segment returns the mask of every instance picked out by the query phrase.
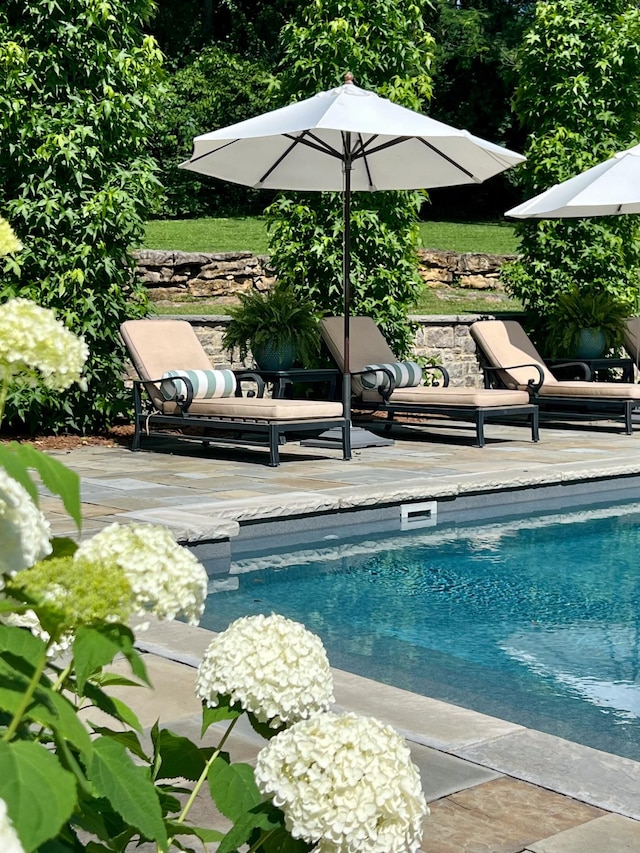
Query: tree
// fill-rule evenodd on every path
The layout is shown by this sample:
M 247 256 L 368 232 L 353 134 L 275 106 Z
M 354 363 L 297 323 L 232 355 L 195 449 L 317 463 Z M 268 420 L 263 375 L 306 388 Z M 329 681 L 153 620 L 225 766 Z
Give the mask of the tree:
M 435 118 L 515 150 L 521 150 L 525 143 L 525 137 L 511 109 L 511 101 L 517 80 L 515 74 L 515 54 L 530 23 L 534 5 L 528 0 L 437 0 L 425 10 L 426 24 L 436 39 L 434 66 L 434 89 L 430 113 Z M 432 195 L 433 206 L 429 208 L 429 216 L 465 218 L 496 218 L 517 201 L 510 171 L 484 185 L 447 188 L 435 191 Z
M 525 128 L 531 132 L 527 149 L 527 161 L 519 170 L 519 180 L 527 198 L 586 169 L 637 140 L 640 118 L 637 106 L 640 94 L 640 9 L 625 0 L 539 0 L 531 29 L 527 32 L 519 57 L 520 80 L 515 97 L 515 109 Z M 506 268 L 503 276 L 511 293 L 521 299 L 530 312 L 539 337 L 549 334 L 551 350 L 560 330 L 554 331 L 554 312 L 559 294 L 578 288 L 586 293 L 608 292 L 618 299 L 637 298 L 640 265 L 640 230 L 637 216 L 623 216 L 598 219 L 522 222 L 516 227 L 521 240 L 522 260 Z
M 91 352 L 88 368 L 89 394 L 74 390 L 62 396 L 36 388 L 14 395 L 7 405 L 7 420 L 13 429 L 82 430 L 103 428 L 129 408 L 123 382 L 123 352 L 117 334 L 121 321 L 145 314 L 145 292 L 136 280 L 128 249 L 142 239 L 144 222 L 159 190 L 153 164 L 143 149 L 153 121 L 161 56 L 154 39 L 140 32 L 152 9 L 152 0 L 5 0 L 0 13 L 0 66 L 3 84 L 0 90 L 0 209 L 7 215 L 26 248 L 15 259 L 5 258 L 1 297 L 22 296 L 52 308 L 73 331 L 84 336 Z
M 275 83 L 281 103 L 297 100 L 341 84 L 346 71 L 353 71 L 355 82 L 409 108 L 419 110 L 430 97 L 432 88 L 429 70 L 433 55 L 433 38 L 425 31 L 422 18 L 425 0 L 380 0 L 373 4 L 364 0 L 315 0 L 282 29 L 283 59 Z M 351 279 L 354 312 L 372 316 L 382 327 L 392 347 L 400 357 L 408 352 L 413 337 L 406 316 L 421 286 L 417 258 L 417 215 L 424 193 L 386 192 L 382 193 L 355 193 L 352 200 Z M 314 299 L 320 309 L 330 314 L 342 313 L 342 196 L 336 193 L 306 194 L 280 196 L 268 209 L 271 259 L 280 280 Z
M 264 209 L 265 196 L 262 192 L 227 182 L 212 183 L 210 179 L 200 178 L 193 173 L 179 169 L 179 163 L 191 157 L 194 136 L 237 122 L 262 112 L 267 98 L 268 76 L 266 68 L 256 61 L 244 59 L 217 45 L 210 45 L 193 55 L 192 62 L 174 72 L 167 80 L 159 101 L 158 115 L 149 144 L 149 151 L 159 164 L 165 191 L 161 213 L 163 217 L 219 216 L 258 213 Z

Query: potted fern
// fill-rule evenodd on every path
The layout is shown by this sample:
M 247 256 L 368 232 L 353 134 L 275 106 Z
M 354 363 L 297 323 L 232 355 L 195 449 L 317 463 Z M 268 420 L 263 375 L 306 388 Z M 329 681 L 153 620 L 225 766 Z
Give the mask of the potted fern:
M 582 290 L 576 286 L 570 290 L 559 295 L 555 309 L 550 317 L 549 326 L 550 330 L 549 345 L 554 354 L 579 358 L 599 358 L 603 353 L 621 346 L 623 342 L 624 323 L 633 312 L 629 301 L 605 291 Z
M 240 304 L 228 310 L 231 318 L 221 342 L 228 349 L 238 348 L 241 361 L 245 359 L 250 350 L 259 368 L 263 370 L 287 370 L 297 361 L 308 367 L 318 354 L 320 342 L 318 326 L 319 314 L 313 301 L 302 298 L 289 287 L 277 284 L 267 292 L 253 291 L 240 295 Z

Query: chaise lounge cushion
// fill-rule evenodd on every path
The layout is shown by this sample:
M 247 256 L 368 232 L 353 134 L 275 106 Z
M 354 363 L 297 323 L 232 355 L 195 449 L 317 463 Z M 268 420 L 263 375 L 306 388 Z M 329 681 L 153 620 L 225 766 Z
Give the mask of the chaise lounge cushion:
M 342 417 L 342 404 L 338 402 L 331 402 L 249 397 L 227 397 L 212 399 L 194 399 L 189 408 L 189 414 L 202 416 L 262 420 L 310 420 Z M 178 414 L 180 409 L 173 401 L 163 402 L 161 410 L 164 414 Z
M 391 395 L 390 400 L 395 403 L 453 406 L 484 407 L 501 407 L 521 404 L 526 405 L 530 402 L 528 392 L 521 391 L 459 387 L 420 386 L 418 387 L 396 389 Z M 369 391 L 363 390 L 361 397 L 364 402 L 378 402 L 381 398 L 377 391 Z
M 492 366 L 503 368 L 499 373 L 501 379 L 507 387 L 528 390 L 528 380 L 539 381 L 539 371 L 531 367 L 517 367 L 512 369 L 509 365 L 537 364 L 543 372 L 544 380 L 537 393 L 540 397 L 570 397 L 578 399 L 590 398 L 602 400 L 612 399 L 640 399 L 640 386 L 631 383 L 576 381 L 558 381 L 546 366 L 542 358 L 520 324 L 515 321 L 476 321 L 471 327 L 472 336 Z

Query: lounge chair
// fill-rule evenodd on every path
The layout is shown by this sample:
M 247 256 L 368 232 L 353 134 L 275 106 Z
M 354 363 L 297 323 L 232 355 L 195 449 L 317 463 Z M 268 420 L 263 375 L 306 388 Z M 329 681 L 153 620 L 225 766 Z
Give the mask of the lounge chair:
M 393 370 L 386 366 L 397 364 L 398 360 L 392 352 L 381 332 L 370 317 L 351 317 L 350 322 L 350 365 L 352 376 L 352 390 L 355 396 L 356 419 L 361 418 L 360 412 L 371 421 L 371 413 L 383 413 L 386 417 L 386 428 L 390 428 L 394 417 L 398 415 L 443 420 L 471 421 L 475 426 L 477 445 L 484 447 L 484 424 L 490 420 L 506 421 L 523 420 L 530 422 L 532 440 L 538 441 L 538 411 L 525 391 L 492 390 L 464 387 L 450 387 L 448 373 L 444 367 L 424 368 L 422 372 L 434 369 L 441 374 L 439 385 L 400 387 Z M 342 317 L 324 317 L 320 322 L 320 331 L 330 353 L 340 369 L 344 368 L 344 322 Z M 382 369 L 372 374 L 377 376 L 375 387 L 364 387 L 371 384 L 372 371 L 364 369 L 372 365 L 381 365 Z M 377 383 L 380 378 L 384 378 L 384 383 Z
M 640 367 L 640 316 L 635 316 L 628 319 L 625 324 L 624 333 L 624 345 L 636 368 Z
M 209 442 L 269 446 L 269 466 L 279 465 L 279 445 L 287 434 L 318 433 L 331 428 L 341 428 L 344 459 L 351 459 L 350 436 L 341 403 L 264 398 L 264 384 L 259 376 L 245 371 L 213 371 L 211 363 L 189 322 L 178 320 L 145 320 L 128 320 L 121 325 L 121 335 L 139 379 L 133 381 L 135 417 L 135 431 L 132 449 L 139 450 L 143 436 L 167 435 L 166 430 L 173 430 L 172 439 L 177 431 L 188 430 L 181 437 L 194 439 L 190 427 L 204 427 L 204 436 L 195 438 L 208 446 Z M 197 380 L 203 375 L 212 382 L 213 393 L 225 395 L 200 397 L 194 388 L 194 374 Z M 242 388 L 249 382 L 255 383 L 257 390 L 252 392 L 254 396 L 242 396 Z M 180 374 L 169 379 L 163 375 L 169 372 Z M 218 380 L 224 380 L 229 386 L 217 385 Z
M 485 384 L 490 385 L 496 383 L 510 389 L 527 390 L 532 401 L 540 407 L 541 413 L 552 414 L 565 420 L 624 419 L 626 434 L 632 434 L 632 412 L 640 408 L 640 386 L 630 383 L 587 381 L 589 372 L 585 370 L 585 380 L 559 381 L 553 375 L 520 324 L 515 321 L 483 320 L 473 324 L 469 331 L 477 345 L 485 374 Z

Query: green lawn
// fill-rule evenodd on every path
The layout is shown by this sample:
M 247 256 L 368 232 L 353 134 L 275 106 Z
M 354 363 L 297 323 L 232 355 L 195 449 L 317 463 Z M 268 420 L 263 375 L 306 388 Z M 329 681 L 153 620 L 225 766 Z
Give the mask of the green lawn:
M 189 252 L 215 252 L 250 251 L 256 254 L 267 254 L 268 250 L 265 220 L 260 217 L 218 218 L 187 220 L 155 220 L 147 223 L 143 247 L 151 249 L 179 250 Z M 517 243 L 512 225 L 500 223 L 487 223 L 425 222 L 420 225 L 422 245 L 427 248 L 465 252 L 480 252 L 505 254 L 517 252 Z

